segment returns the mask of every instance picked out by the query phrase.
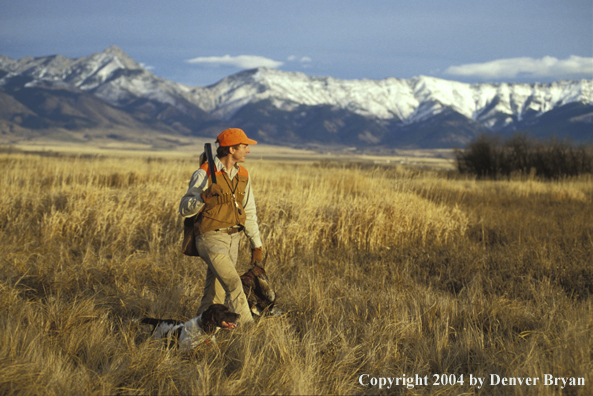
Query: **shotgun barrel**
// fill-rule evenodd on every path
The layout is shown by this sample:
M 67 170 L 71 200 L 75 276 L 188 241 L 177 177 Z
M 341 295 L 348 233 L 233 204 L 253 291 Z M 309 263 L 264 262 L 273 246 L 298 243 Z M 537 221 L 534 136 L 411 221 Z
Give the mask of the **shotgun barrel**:
M 208 165 L 212 182 L 212 184 L 216 184 L 216 169 L 212 152 L 211 144 L 207 142 L 204 146 L 204 148 L 207 158 Z

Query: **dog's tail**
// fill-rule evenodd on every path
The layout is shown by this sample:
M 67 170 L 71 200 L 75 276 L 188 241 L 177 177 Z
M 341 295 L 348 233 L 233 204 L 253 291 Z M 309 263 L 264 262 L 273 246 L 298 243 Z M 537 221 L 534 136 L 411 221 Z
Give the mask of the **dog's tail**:
M 147 317 L 146 317 L 142 319 L 141 318 L 140 323 L 145 324 L 152 325 L 154 329 L 162 323 L 165 323 L 175 325 L 182 323 L 182 322 L 177 320 L 171 319 L 159 319 Z
M 158 326 L 161 322 L 162 324 L 162 320 L 153 318 L 147 318 L 149 317 L 145 318 L 144 318 L 139 321 L 143 324 L 146 324 L 151 325 L 154 327 Z

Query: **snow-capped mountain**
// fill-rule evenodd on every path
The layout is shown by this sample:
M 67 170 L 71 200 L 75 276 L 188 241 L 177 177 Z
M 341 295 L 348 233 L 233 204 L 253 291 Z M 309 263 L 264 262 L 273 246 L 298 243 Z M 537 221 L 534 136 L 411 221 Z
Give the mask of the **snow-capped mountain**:
M 212 86 L 195 90 L 196 102 L 205 110 L 227 118 L 247 103 L 269 99 L 279 109 L 290 110 L 299 105 L 315 106 L 328 105 L 349 110 L 360 115 L 382 119 L 396 119 L 408 123 L 425 120 L 449 108 L 469 118 L 486 124 L 494 115 L 503 114 L 520 119 L 528 112 L 544 113 L 556 107 L 573 102 L 592 103 L 593 80 L 555 82 L 550 84 L 469 84 L 422 76 L 406 80 L 391 78 L 380 80 L 340 80 L 329 77 L 311 77 L 301 73 L 279 71 L 274 69 L 261 68 L 243 72 L 226 78 Z M 505 122 L 512 122 L 510 118 Z
M 493 131 L 532 130 L 535 135 L 568 135 L 579 140 L 590 139 L 593 134 L 593 80 L 561 81 L 546 84 L 488 83 L 470 84 L 423 76 L 406 80 L 393 78 L 381 80 L 341 80 L 330 77 L 314 77 L 299 73 L 263 68 L 248 70 L 229 76 L 208 87 L 189 87 L 161 78 L 146 70 L 114 45 L 101 53 L 73 60 L 60 55 L 14 60 L 0 55 L 0 94 L 8 95 L 29 109 L 28 117 L 45 117 L 26 100 L 27 93 L 43 97 L 65 91 L 75 95 L 89 95 L 109 105 L 114 112 L 120 111 L 146 125 L 186 134 L 211 135 L 228 125 L 241 126 L 265 141 L 276 143 L 337 143 L 353 145 L 388 145 L 447 146 L 464 144 L 478 132 Z M 6 123 L 16 122 L 15 113 L 3 111 Z

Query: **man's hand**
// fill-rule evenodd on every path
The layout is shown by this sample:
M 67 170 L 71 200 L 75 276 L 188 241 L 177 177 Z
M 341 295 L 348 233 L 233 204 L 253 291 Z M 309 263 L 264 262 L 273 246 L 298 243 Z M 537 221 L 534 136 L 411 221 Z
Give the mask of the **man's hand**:
M 212 184 L 206 191 L 201 194 L 202 201 L 203 200 L 206 204 L 211 199 L 216 196 L 222 195 L 222 188 L 217 184 Z
M 257 247 L 259 248 L 252 248 L 252 256 L 251 265 L 258 265 L 262 262 L 263 258 L 262 253 L 262 247 Z

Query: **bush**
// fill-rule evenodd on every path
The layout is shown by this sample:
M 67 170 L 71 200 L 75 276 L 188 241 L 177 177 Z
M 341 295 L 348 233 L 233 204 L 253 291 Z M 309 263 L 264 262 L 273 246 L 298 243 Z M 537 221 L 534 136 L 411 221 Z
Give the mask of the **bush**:
M 480 178 L 489 178 L 508 177 L 516 173 L 528 174 L 533 173 L 538 176 L 548 179 L 555 179 L 566 176 L 574 176 L 593 173 L 593 147 L 584 145 L 576 145 L 568 141 L 561 141 L 555 138 L 545 141 L 539 141 L 523 133 L 517 133 L 504 140 L 499 136 L 483 134 L 479 136 L 464 149 L 455 152 L 459 173 L 475 174 Z

